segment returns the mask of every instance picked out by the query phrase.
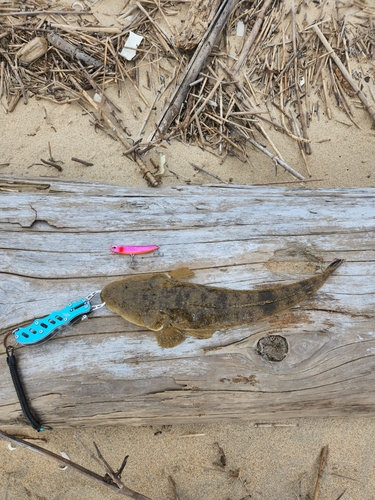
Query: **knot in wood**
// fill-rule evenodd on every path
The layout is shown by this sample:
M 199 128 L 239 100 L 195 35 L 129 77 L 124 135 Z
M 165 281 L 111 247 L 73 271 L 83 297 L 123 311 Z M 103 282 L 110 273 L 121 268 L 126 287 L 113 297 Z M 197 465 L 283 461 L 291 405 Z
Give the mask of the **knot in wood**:
M 288 345 L 287 340 L 283 337 L 279 335 L 268 335 L 270 336 L 263 337 L 258 341 L 256 351 L 259 355 L 264 357 L 269 361 L 277 362 L 282 361 L 285 357 L 288 351 Z

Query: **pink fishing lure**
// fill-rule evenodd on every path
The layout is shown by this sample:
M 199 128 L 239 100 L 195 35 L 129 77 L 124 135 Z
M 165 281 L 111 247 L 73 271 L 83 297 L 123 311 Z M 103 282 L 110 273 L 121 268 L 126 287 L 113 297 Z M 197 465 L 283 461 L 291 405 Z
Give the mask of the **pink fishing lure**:
M 157 245 L 139 246 L 135 246 L 115 245 L 111 245 L 110 248 L 111 252 L 114 253 L 130 255 L 134 255 L 150 253 L 155 251 L 159 248 Z

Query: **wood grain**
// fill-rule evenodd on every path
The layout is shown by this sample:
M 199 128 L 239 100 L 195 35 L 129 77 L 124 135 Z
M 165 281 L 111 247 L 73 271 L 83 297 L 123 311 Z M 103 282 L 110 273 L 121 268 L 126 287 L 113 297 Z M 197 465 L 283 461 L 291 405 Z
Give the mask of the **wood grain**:
M 189 339 L 174 349 L 163 349 L 158 346 L 152 333 L 130 324 L 105 308 L 98 310 L 86 321 L 67 328 L 43 345 L 19 349 L 16 354 L 30 404 L 41 421 L 53 427 L 119 424 L 155 424 L 338 415 L 372 414 L 375 408 L 375 193 L 373 189 L 327 189 L 317 190 L 235 186 L 188 186 L 174 188 L 138 189 L 80 182 L 67 182 L 42 178 L 27 180 L 0 176 L 0 338 L 15 327 L 50 313 L 114 280 L 130 274 L 166 270 L 187 266 L 195 270 L 194 282 L 243 289 L 290 282 L 320 272 L 334 257 L 345 258 L 345 262 L 313 297 L 295 308 L 263 322 L 216 333 L 208 340 Z M 0 362 L 0 423 L 4 428 L 25 424 L 8 371 L 4 351 L 1 347 Z M 255 351 L 259 338 L 270 334 L 282 335 L 288 340 L 289 352 L 282 362 L 269 362 Z M 136 257 L 132 268 L 129 257 L 110 254 L 110 244 L 159 244 L 161 252 Z

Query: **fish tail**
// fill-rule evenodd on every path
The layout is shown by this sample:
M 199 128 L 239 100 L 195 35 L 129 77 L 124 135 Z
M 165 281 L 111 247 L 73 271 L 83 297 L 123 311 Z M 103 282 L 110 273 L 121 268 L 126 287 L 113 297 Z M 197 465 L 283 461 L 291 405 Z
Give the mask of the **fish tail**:
M 319 274 L 307 279 L 299 283 L 303 284 L 304 283 L 309 284 L 309 289 L 311 286 L 311 291 L 315 291 L 319 289 L 326 281 L 331 274 L 344 262 L 344 260 L 335 258 L 327 267 L 323 272 Z M 298 282 L 296 284 L 298 287 Z
M 328 266 L 325 270 L 324 273 L 326 273 L 328 272 L 329 274 L 335 271 L 344 261 L 344 259 L 341 259 L 335 258 Z
M 233 315 L 236 314 L 236 324 L 242 324 L 251 323 L 272 316 L 297 305 L 307 299 L 314 293 L 323 286 L 330 276 L 342 263 L 343 259 L 334 259 L 323 272 L 309 278 L 296 282 L 290 284 L 273 287 L 269 289 L 258 290 L 236 294 L 237 301 L 231 310 Z M 234 324 L 233 320 L 230 324 Z
M 296 299 L 299 295 L 301 296 L 305 293 L 306 295 L 310 295 L 320 289 L 330 276 L 344 261 L 343 259 L 339 259 L 335 258 L 327 267 L 323 272 L 310 278 L 301 281 L 294 284 L 295 288 L 298 290 L 296 294 Z M 293 285 L 290 286 L 293 288 Z

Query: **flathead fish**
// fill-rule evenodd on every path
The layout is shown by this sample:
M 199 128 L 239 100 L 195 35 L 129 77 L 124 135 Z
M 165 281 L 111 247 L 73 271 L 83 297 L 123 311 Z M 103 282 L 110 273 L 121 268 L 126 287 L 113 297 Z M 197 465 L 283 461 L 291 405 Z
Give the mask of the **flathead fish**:
M 257 290 L 238 290 L 181 282 L 180 279 L 190 277 L 194 274 L 190 269 L 184 268 L 170 272 L 133 275 L 106 285 L 101 292 L 101 298 L 108 308 L 132 323 L 152 330 L 155 334 L 158 344 L 165 348 L 173 347 L 184 341 L 187 335 L 202 339 L 211 337 L 216 331 L 253 323 L 277 314 L 296 305 L 305 300 L 320 288 L 328 278 L 344 261 L 336 258 L 323 272 L 315 276 L 294 283 Z

